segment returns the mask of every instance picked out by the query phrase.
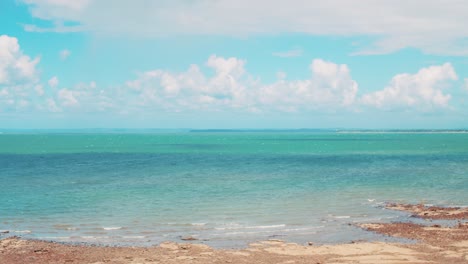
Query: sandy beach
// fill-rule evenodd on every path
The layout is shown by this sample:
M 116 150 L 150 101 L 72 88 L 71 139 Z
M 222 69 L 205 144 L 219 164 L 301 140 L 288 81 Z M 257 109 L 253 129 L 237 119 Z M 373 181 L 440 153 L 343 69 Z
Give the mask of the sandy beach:
M 391 210 L 403 210 L 414 217 L 426 219 L 428 224 L 422 225 L 408 222 L 362 224 L 358 226 L 370 232 L 375 232 L 389 236 L 411 239 L 416 242 L 407 244 L 358 241 L 346 244 L 330 245 L 314 245 L 313 240 L 307 245 L 300 245 L 279 240 L 270 240 L 250 244 L 248 248 L 232 250 L 226 249 L 215 249 L 205 245 L 198 244 L 166 242 L 154 247 L 110 247 L 86 245 L 73 245 L 33 240 L 26 240 L 16 237 L 11 237 L 0 240 L 0 259 L 2 264 L 19 263 L 157 263 L 370 263 L 468 263 L 468 228 L 466 208 L 452 208 L 418 205 L 396 204 L 388 204 L 387 208 Z M 437 219 L 458 220 L 458 224 L 451 226 L 442 226 L 438 224 L 431 224 L 431 220 Z

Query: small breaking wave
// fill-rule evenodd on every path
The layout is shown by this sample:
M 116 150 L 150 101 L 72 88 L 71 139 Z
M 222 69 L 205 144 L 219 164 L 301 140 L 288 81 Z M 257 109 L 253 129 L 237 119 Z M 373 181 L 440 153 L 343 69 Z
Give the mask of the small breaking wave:
M 191 223 L 192 226 L 204 226 L 207 224 L 205 223 Z
M 16 233 L 32 233 L 32 231 L 28 230 L 16 230 L 12 232 Z
M 104 227 L 101 229 L 108 231 L 116 230 L 120 230 L 124 228 L 122 227 L 117 227 L 119 226 L 115 227 Z
M 352 217 L 350 216 L 344 215 L 342 216 L 333 216 L 333 218 L 338 219 L 348 219 Z
M 54 227 L 52 228 L 59 230 L 67 230 L 71 231 L 79 229 L 71 225 L 65 224 L 57 224 L 52 226 Z
M 132 236 L 122 236 L 122 238 L 131 239 L 143 239 L 147 237 L 145 236 L 134 235 Z
M 229 230 L 248 229 L 266 229 L 281 228 L 287 226 L 284 224 L 279 224 L 277 225 L 270 225 L 252 226 L 245 226 L 237 225 L 225 227 L 218 227 L 214 229 L 218 230 Z

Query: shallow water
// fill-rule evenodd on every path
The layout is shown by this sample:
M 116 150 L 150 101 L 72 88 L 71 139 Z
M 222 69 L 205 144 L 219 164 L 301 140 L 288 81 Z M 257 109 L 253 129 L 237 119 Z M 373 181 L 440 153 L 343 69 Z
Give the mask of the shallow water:
M 181 237 L 192 236 L 199 238 L 201 242 L 220 247 L 239 247 L 253 241 L 273 238 L 302 243 L 313 241 L 320 243 L 345 242 L 358 239 L 383 239 L 351 225 L 362 222 L 407 220 L 407 214 L 382 209 L 379 205 L 386 201 L 419 202 L 444 205 L 466 205 L 468 198 L 468 134 L 458 133 L 190 133 L 164 134 L 0 134 L 0 230 L 9 230 L 11 235 L 59 241 L 116 244 L 149 245 L 168 240 L 179 241 Z

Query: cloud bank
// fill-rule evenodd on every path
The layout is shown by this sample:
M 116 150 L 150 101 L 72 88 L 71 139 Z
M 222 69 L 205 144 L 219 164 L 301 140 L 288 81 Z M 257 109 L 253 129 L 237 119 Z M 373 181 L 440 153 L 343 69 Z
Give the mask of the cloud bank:
M 58 75 L 46 80 L 41 80 L 37 70 L 39 57 L 33 59 L 22 52 L 16 38 L 0 35 L 0 112 L 54 112 L 92 113 L 101 112 L 119 114 L 197 112 L 195 111 L 221 112 L 225 111 L 251 113 L 316 113 L 374 111 L 400 111 L 411 110 L 424 112 L 450 108 L 452 96 L 449 89 L 458 77 L 453 66 L 449 63 L 422 68 L 417 73 L 403 73 L 395 75 L 383 89 L 367 93 L 360 93 L 358 82 L 353 79 L 350 68 L 346 65 L 320 59 L 313 59 L 309 66 L 310 74 L 308 78 L 296 80 L 289 80 L 284 72 L 278 73 L 277 80 L 267 83 L 246 70 L 246 60 L 234 57 L 223 57 L 212 54 L 203 65 L 191 64 L 186 71 L 174 72 L 163 69 L 156 69 L 139 73 L 135 78 L 119 85 L 111 87 L 102 86 L 93 81 L 78 83 L 70 87 L 61 87 Z
M 158 1 L 136 0 L 132 1 L 120 0 L 20 0 L 28 6 L 33 17 L 52 22 L 50 27 L 43 27 L 33 24 L 24 25 L 26 31 L 47 32 L 70 32 L 85 31 L 97 34 L 124 36 L 155 37 L 177 35 L 199 35 L 246 36 L 291 33 L 324 36 L 371 36 L 372 42 L 360 47 L 355 54 L 376 54 L 389 53 L 408 47 L 421 49 L 424 53 L 468 56 L 468 11 L 465 0 L 414 0 L 410 1 L 394 0 L 363 0 L 351 1 L 331 0 L 327 1 L 307 0 L 292 0 L 288 1 L 264 0 L 251 1 L 245 0 L 232 1 L 226 0 L 208 1 L 204 0 Z

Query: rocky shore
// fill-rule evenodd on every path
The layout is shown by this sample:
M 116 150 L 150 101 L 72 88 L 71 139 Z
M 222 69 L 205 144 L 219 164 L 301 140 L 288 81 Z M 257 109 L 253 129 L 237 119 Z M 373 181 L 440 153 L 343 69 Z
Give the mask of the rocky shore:
M 275 240 L 252 243 L 248 248 L 240 250 L 214 249 L 205 245 L 167 242 L 153 247 L 114 247 L 71 245 L 35 240 L 26 240 L 16 237 L 11 237 L 0 240 L 0 263 L 4 264 L 17 263 L 92 263 L 96 264 L 111 263 L 282 263 L 393 263 L 468 263 L 468 213 L 467 208 L 454 208 L 418 205 L 400 204 L 387 204 L 387 209 L 404 211 L 413 216 L 428 220 L 425 225 L 406 222 L 362 224 L 358 226 L 368 231 L 390 236 L 411 239 L 416 243 L 407 244 L 374 242 L 360 242 L 336 245 L 315 245 L 311 242 L 307 245 L 301 245 Z M 448 225 L 434 224 L 430 220 L 458 220 L 456 225 Z

